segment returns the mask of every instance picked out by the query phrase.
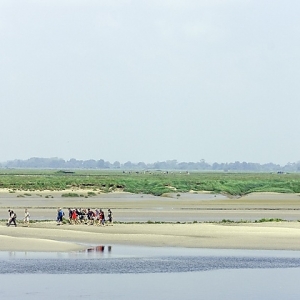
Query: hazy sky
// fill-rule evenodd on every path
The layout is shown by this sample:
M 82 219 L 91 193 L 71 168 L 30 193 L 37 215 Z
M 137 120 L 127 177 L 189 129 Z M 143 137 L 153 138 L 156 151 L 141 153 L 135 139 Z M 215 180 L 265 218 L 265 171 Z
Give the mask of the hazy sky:
M 300 139 L 298 131 L 300 108 L 300 1 L 265 0 L 261 1 L 243 0 L 132 0 L 0 0 L 0 82 L 1 128 L 0 161 L 38 157 L 52 157 L 84 159 L 102 159 L 112 161 L 152 162 L 173 159 L 180 161 L 234 162 L 241 161 L 265 163 L 270 162 L 283 164 L 300 161 Z

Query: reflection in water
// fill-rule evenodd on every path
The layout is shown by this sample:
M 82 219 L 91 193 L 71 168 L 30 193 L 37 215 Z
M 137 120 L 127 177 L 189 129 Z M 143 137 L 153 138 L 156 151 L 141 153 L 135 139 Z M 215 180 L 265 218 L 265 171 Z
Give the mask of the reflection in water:
M 222 250 L 200 249 L 136 247 L 114 246 L 114 252 L 111 245 L 99 245 L 94 247 L 90 247 L 84 251 L 51 253 L 35 252 L 0 252 L 0 274 L 33 274 L 37 273 L 54 274 L 124 274 L 157 273 L 165 273 L 198 272 L 215 270 L 242 269 L 267 269 L 300 268 L 300 253 L 296 251 L 272 251 Z
M 105 246 L 99 245 L 101 246 L 92 247 L 81 251 L 79 252 L 88 253 L 94 253 L 92 252 L 104 253 L 105 251 Z M 112 246 L 109 246 L 107 247 L 108 253 L 111 253 L 112 249 Z

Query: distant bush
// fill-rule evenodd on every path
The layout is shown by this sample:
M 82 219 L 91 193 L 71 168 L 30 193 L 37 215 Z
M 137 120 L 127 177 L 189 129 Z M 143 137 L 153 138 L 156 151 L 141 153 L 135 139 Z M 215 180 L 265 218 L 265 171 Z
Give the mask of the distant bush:
M 88 194 L 87 192 L 88 196 L 96 196 L 96 193 L 94 192 L 88 192 Z
M 234 223 L 234 221 L 229 219 L 222 219 L 221 223 Z
M 259 220 L 255 220 L 255 223 L 270 222 L 280 222 L 285 221 L 285 220 L 278 218 L 263 218 Z
M 65 193 L 60 196 L 62 197 L 80 197 L 79 194 L 75 193 Z

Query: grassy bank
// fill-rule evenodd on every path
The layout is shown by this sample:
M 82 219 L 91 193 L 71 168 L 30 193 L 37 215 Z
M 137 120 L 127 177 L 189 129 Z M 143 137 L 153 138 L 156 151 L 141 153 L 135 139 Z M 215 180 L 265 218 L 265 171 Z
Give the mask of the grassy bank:
M 210 191 L 214 193 L 224 193 L 232 195 L 244 195 L 253 192 L 269 192 L 292 193 L 300 193 L 300 174 L 277 174 L 255 173 L 184 173 L 176 172 L 166 174 L 162 172 L 130 173 L 124 173 L 120 171 L 77 171 L 73 173 L 67 174 L 53 170 L 0 170 L 0 188 L 6 188 L 13 192 L 17 190 L 27 191 L 31 191 L 79 189 L 85 189 L 92 190 L 96 192 L 109 192 L 119 190 L 127 192 L 160 195 L 173 192 L 174 193 L 193 191 Z

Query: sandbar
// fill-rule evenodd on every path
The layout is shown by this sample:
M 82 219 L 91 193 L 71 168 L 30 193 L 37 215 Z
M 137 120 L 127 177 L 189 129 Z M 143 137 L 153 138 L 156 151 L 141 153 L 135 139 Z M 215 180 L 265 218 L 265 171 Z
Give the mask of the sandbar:
M 228 249 L 296 250 L 300 250 L 300 221 L 300 199 L 299 194 L 255 193 L 238 198 L 233 198 L 222 195 L 215 195 L 207 193 L 186 193 L 179 196 L 170 194 L 163 197 L 125 193 L 100 194 L 93 197 L 66 198 L 62 197 L 62 191 L 31 192 L 30 196 L 25 195 L 24 190 L 12 194 L 5 190 L 0 190 L 0 219 L 4 220 L 8 218 L 7 208 L 13 208 L 21 221 L 25 207 L 29 209 L 32 220 L 41 220 L 32 224 L 28 227 L 24 227 L 19 223 L 18 227 L 5 227 L 5 221 L 0 222 L 0 251 L 77 251 L 92 245 L 137 245 L 161 247 L 176 247 Z M 114 219 L 123 223 L 116 223 L 112 226 L 95 226 L 66 224 L 58 226 L 55 221 L 57 207 L 67 208 L 82 207 L 101 208 L 105 209 L 112 208 L 114 213 Z M 253 222 L 261 218 L 279 218 L 287 221 L 275 222 Z M 233 219 L 236 223 L 219 223 L 223 219 Z M 147 220 L 158 221 L 163 223 L 150 224 Z M 242 219 L 246 221 L 238 223 Z
M 67 224 L 58 226 L 55 222 L 41 222 L 30 224 L 30 227 L 6 227 L 4 223 L 0 224 L 0 236 L 1 240 L 0 251 L 45 251 L 49 252 L 58 251 L 76 251 L 88 247 L 87 245 L 99 246 L 100 245 L 137 245 L 161 247 L 177 247 L 200 248 L 225 249 L 250 249 L 273 250 L 300 250 L 300 230 L 300 223 L 296 222 L 261 223 L 257 224 L 252 223 L 248 224 L 209 224 L 205 223 L 191 224 L 116 224 L 113 226 L 105 226 L 71 225 Z

